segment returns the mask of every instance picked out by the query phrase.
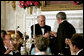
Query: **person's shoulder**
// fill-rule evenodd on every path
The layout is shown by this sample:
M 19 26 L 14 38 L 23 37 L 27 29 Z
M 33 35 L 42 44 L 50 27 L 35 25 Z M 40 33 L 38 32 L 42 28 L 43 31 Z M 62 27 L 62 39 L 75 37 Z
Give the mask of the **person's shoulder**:
M 66 23 L 66 27 L 67 26 L 71 28 L 75 28 L 74 27 L 70 22 L 66 21 L 65 25 Z
M 69 21 L 65 21 L 61 23 L 60 26 L 72 26 L 71 23 L 67 22 Z
M 45 25 L 45 27 L 47 27 L 52 28 L 48 25 Z
M 64 24 L 72 25 L 70 22 L 66 21 L 64 21 Z
M 60 25 L 68 24 L 70 22 L 66 21 L 63 21 Z
M 59 28 L 63 29 L 67 27 L 69 24 L 67 21 L 63 21 L 63 22 L 59 24 Z
M 35 25 L 36 26 L 40 25 L 39 24 L 35 24 L 30 27 L 33 27 Z

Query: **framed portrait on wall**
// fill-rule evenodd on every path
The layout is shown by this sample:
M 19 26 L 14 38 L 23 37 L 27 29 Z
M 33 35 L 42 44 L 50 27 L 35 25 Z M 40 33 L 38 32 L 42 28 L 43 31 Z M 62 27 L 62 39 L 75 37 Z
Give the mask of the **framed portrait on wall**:
M 54 11 L 67 10 L 82 10 L 83 8 L 83 4 L 76 5 L 72 2 L 74 1 L 41 1 L 42 6 L 40 7 L 41 11 Z

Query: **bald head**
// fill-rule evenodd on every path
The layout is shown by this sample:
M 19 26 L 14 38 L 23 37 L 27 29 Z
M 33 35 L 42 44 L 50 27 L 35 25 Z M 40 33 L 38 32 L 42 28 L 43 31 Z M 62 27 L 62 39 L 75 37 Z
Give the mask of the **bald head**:
M 36 18 L 42 17 L 45 18 L 45 16 L 44 15 L 40 15 Z
M 44 15 L 40 15 L 36 18 L 38 18 L 38 23 L 40 26 L 41 27 L 45 26 L 45 16 Z

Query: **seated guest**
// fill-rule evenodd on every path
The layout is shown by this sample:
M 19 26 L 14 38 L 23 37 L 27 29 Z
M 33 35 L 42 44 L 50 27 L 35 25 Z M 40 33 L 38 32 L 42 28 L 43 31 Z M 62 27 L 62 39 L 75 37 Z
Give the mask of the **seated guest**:
M 76 55 L 83 56 L 84 54 L 83 48 L 84 46 L 83 47 L 84 40 L 83 36 L 82 36 L 79 34 L 74 34 L 70 40 L 69 38 L 66 42 L 68 45 L 69 43 L 71 54 L 72 55 Z
M 4 44 L 2 38 L 0 36 L 0 55 L 4 55 L 4 54 L 6 50 L 4 46 Z
M 0 41 L 0 55 L 11 55 L 11 49 L 12 49 L 9 43 L 7 42 L 10 42 L 10 36 L 6 35 L 6 31 L 5 30 L 1 30 L 1 34 Z M 6 47 L 10 46 L 9 47 L 9 48 Z M 6 37 L 5 38 L 5 36 L 6 36 Z
M 51 54 L 46 52 L 46 51 L 48 47 L 49 43 L 49 39 L 46 38 L 42 36 L 40 36 L 40 37 L 36 39 L 35 44 L 35 51 L 36 51 L 35 55 L 49 55 Z
M 14 50 L 14 55 L 21 55 L 20 50 L 23 43 L 24 42 L 22 38 L 23 36 L 23 34 L 19 31 L 17 31 L 16 35 L 16 39 L 15 37 L 15 33 L 11 33 L 13 34 L 10 33 L 11 31 L 7 32 L 9 33 L 11 34 L 11 38 L 13 45 L 15 49 Z M 14 31 L 13 30 L 13 32 L 14 32 Z
M 13 55 L 13 51 L 12 53 L 14 47 L 13 47 L 11 39 L 11 36 L 7 34 L 6 36 L 5 34 L 4 45 L 6 50 L 8 50 L 3 54 L 6 54 Z
M 34 47 L 31 52 L 31 55 L 35 55 L 35 47 Z M 51 49 L 48 47 L 46 51 L 47 53 L 51 53 Z
M 42 37 L 42 35 L 39 35 L 34 38 L 34 43 L 37 41 L 38 41 L 38 38 L 41 38 Z M 32 50 L 31 50 L 31 55 L 35 55 L 35 47 L 34 48 L 32 48 Z M 47 53 L 51 53 L 51 49 L 49 48 L 49 45 L 46 51 Z M 49 43 L 50 43 L 50 40 Z M 46 38 L 46 37 L 45 37 Z M 48 39 L 48 38 L 47 38 Z M 35 45 L 35 44 L 34 44 Z
M 3 55 L 6 51 L 5 47 L 4 46 L 3 40 L 5 39 L 6 31 L 5 30 L 1 30 L 1 34 L 0 41 L 0 55 Z

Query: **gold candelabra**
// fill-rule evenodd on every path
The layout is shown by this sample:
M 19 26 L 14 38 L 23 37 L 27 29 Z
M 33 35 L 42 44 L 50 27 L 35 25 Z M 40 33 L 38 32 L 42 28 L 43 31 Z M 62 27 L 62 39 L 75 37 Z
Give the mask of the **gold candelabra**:
M 7 3 L 12 3 L 12 6 L 13 10 L 16 10 L 16 1 L 7 1 Z

